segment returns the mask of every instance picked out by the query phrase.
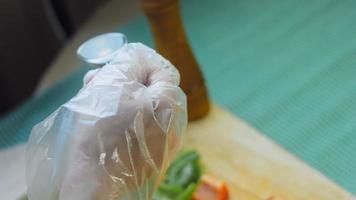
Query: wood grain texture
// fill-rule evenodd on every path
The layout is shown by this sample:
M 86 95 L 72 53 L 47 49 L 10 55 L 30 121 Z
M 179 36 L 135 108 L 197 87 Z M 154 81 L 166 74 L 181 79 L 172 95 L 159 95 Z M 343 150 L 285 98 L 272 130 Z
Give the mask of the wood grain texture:
M 284 200 L 307 199 L 318 200 L 324 199 L 336 200 L 356 199 L 352 195 L 342 189 L 317 171 L 313 169 L 290 153 L 285 150 L 278 145 L 238 118 L 217 106 L 213 106 L 211 111 L 207 117 L 199 121 L 193 122 L 189 124 L 185 137 L 184 148 L 189 149 L 195 148 L 201 153 L 203 166 L 206 173 L 211 174 L 225 180 L 228 184 L 230 192 L 231 200 L 239 199 L 248 200 L 266 199 L 271 196 L 275 196 L 275 200 L 283 199 Z
M 172 62 L 178 69 L 181 75 L 181 87 L 187 95 L 188 107 L 188 115 L 190 121 L 206 116 L 209 111 L 209 102 L 208 95 L 203 76 L 191 49 L 185 33 L 180 13 L 178 0 L 141 0 L 142 8 L 148 18 L 153 35 L 156 47 L 159 53 Z

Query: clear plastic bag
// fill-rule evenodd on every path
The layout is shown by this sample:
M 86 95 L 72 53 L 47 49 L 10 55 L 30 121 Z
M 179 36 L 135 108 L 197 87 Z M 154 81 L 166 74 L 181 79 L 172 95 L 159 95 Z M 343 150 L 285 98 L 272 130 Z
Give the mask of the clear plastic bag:
M 173 65 L 153 50 L 139 43 L 129 43 L 122 47 L 111 62 L 99 69 L 92 70 L 85 75 L 83 87 L 78 94 L 33 128 L 27 148 L 27 164 L 26 169 L 29 200 L 119 200 L 133 200 L 150 199 L 168 165 L 175 155 L 180 145 L 182 133 L 187 125 L 186 96 L 179 87 L 179 74 Z

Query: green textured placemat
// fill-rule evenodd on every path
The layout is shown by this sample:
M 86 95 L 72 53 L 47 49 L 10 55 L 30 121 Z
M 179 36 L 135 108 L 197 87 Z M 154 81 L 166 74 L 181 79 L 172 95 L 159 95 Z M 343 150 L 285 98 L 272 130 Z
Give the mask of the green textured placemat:
M 183 3 L 183 15 L 189 37 L 193 48 L 205 74 L 211 96 L 215 102 L 219 103 L 247 121 L 283 146 L 351 192 L 356 193 L 356 19 L 356 1 L 314 0 L 228 0 L 222 1 L 204 0 L 206 1 L 190 0 Z M 83 68 L 64 81 L 39 97 L 33 98 L 16 111 L 0 121 L 0 148 L 27 140 L 31 127 L 76 93 L 81 84 L 81 78 L 87 69 Z M 129 36 L 130 41 L 139 41 L 153 45 L 146 21 L 141 17 L 120 30 Z

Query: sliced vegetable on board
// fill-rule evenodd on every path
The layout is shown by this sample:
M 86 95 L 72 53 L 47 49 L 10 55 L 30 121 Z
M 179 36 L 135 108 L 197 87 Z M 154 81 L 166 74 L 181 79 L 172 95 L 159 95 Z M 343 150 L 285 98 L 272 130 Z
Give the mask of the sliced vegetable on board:
M 222 181 L 218 179 L 211 176 L 205 175 L 202 176 L 202 172 L 200 164 L 199 165 L 200 156 L 197 152 L 193 151 L 187 151 L 189 152 L 182 153 L 171 165 L 167 171 L 166 176 L 164 180 L 160 185 L 153 197 L 153 200 L 228 200 L 228 190 L 226 184 Z
M 201 176 L 201 169 L 199 163 L 200 156 L 197 152 L 193 151 L 189 151 L 180 155 L 171 165 L 167 171 L 166 176 L 164 180 L 159 187 L 153 196 L 153 200 L 190 200 L 196 188 Z
M 227 200 L 228 198 L 228 189 L 226 183 L 214 177 L 207 175 L 203 175 L 199 184 L 194 194 L 192 199 L 195 200 Z

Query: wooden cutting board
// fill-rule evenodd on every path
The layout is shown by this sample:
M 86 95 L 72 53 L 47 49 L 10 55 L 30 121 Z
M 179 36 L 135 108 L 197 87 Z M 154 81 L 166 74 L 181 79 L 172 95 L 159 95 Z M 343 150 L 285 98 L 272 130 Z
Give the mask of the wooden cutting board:
M 298 199 L 313 200 L 325 199 L 336 200 L 356 199 L 349 193 L 345 191 L 324 176 L 319 172 L 309 166 L 284 149 L 237 117 L 217 106 L 213 106 L 209 115 L 202 120 L 190 123 L 184 138 L 184 148 L 198 150 L 202 156 L 202 163 L 205 173 L 218 177 L 226 181 L 229 188 L 231 200 L 249 200 L 266 199 L 272 196 L 277 200 L 281 199 L 286 200 Z

